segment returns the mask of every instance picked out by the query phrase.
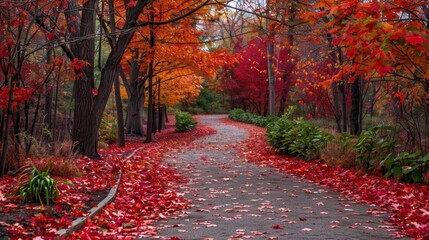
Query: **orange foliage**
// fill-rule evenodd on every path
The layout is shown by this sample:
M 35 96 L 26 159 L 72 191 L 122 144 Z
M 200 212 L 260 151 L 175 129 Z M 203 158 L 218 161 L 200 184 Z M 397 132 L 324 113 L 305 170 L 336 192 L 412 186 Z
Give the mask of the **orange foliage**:
M 151 35 L 149 26 L 139 28 L 138 32 L 134 36 L 129 46 L 129 50 L 125 54 L 122 60 L 122 67 L 129 78 L 130 68 L 129 62 L 133 57 L 134 49 L 139 49 L 139 55 L 143 56 L 140 60 L 140 72 L 146 75 L 149 62 L 152 56 L 154 59 L 154 82 L 161 81 L 161 103 L 170 106 L 179 104 L 181 100 L 185 99 L 190 100 L 197 97 L 199 92 L 203 78 L 211 81 L 215 80 L 219 66 L 227 65 L 231 59 L 224 50 L 218 49 L 210 52 L 204 45 L 199 43 L 200 37 L 205 33 L 197 28 L 196 17 L 203 17 L 211 11 L 211 7 L 205 7 L 192 15 L 192 16 L 173 23 L 154 26 L 155 44 L 151 50 L 147 36 Z M 154 12 L 154 21 L 164 21 L 176 17 L 177 12 L 186 12 L 196 6 L 198 1 L 170 1 L 166 3 L 153 3 L 153 10 L 147 10 Z M 143 22 L 148 21 L 148 16 L 143 14 L 139 20 Z

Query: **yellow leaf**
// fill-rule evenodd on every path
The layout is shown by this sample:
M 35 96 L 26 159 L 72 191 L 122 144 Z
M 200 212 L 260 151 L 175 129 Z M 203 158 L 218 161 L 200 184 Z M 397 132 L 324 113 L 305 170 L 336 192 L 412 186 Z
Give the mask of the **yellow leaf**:
M 384 31 L 389 32 L 393 30 L 393 25 L 389 24 L 391 23 L 385 22 L 381 22 L 380 24 L 383 30 L 386 30 Z

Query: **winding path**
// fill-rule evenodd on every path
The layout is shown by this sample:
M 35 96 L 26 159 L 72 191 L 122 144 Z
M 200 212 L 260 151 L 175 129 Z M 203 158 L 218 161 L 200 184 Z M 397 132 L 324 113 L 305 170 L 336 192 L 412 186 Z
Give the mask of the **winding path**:
M 273 168 L 263 167 L 244 162 L 235 153 L 230 146 L 246 139 L 247 132 L 234 126 L 226 125 L 219 120 L 226 115 L 201 116 L 198 122 L 216 129 L 217 133 L 201 139 L 195 148 L 186 150 L 180 154 L 168 157 L 166 161 L 173 164 L 179 172 L 188 178 L 188 183 L 181 186 L 183 194 L 192 201 L 191 208 L 168 219 L 159 223 L 159 233 L 154 239 L 195 239 L 351 239 L 391 239 L 388 232 L 393 228 L 383 222 L 388 216 L 384 214 L 368 214 L 366 211 L 375 207 L 357 204 L 350 201 L 328 189 L 293 176 L 279 173 Z

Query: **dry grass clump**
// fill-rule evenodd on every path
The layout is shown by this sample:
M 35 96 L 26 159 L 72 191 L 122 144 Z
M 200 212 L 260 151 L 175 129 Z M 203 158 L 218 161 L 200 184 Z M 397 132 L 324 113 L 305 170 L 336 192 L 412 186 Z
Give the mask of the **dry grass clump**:
M 82 176 L 82 172 L 81 171 L 76 165 L 75 159 L 60 157 L 52 156 L 47 157 L 34 159 L 31 159 L 31 160 L 37 168 L 41 171 L 46 171 L 49 167 L 49 172 L 51 176 L 55 176 L 64 178 L 71 177 L 75 177 Z
M 53 156 L 68 158 L 74 159 L 75 157 L 76 159 L 76 155 L 73 151 L 73 144 L 71 140 L 65 140 L 67 141 L 60 142 L 56 142 L 55 146 L 53 149 Z
M 321 155 L 321 159 L 330 166 L 340 166 L 347 169 L 354 168 L 359 168 L 359 164 L 355 160 L 359 154 L 353 149 L 353 145 L 349 144 L 348 145 L 341 142 L 333 142 L 328 142 L 325 148 L 320 151 Z
M 56 142 L 53 149 L 52 155 L 48 155 L 34 158 L 32 158 L 33 163 L 35 164 L 38 169 L 43 171 L 49 168 L 49 171 L 52 176 L 65 177 L 81 176 L 82 174 L 81 170 L 77 167 L 75 162 L 77 157 L 73 150 L 73 145 L 72 141 L 66 141 L 62 142 Z
M 9 174 L 10 175 L 14 175 L 22 165 L 24 161 L 25 157 L 26 148 L 25 148 L 24 144 L 21 144 L 13 138 L 11 136 L 9 139 L 6 153 L 6 157 L 5 172 Z M 3 147 L 3 143 L 1 141 L 0 143 L 0 149 L 4 148 Z
M 49 167 L 49 172 L 51 176 L 64 177 L 62 178 L 82 176 L 82 172 L 76 165 L 76 160 L 77 156 L 73 152 L 73 145 L 71 141 L 65 141 L 63 142 L 57 142 L 51 147 L 51 151 L 46 149 L 42 149 L 37 145 L 33 148 L 37 148 L 36 151 L 32 150 L 29 154 L 26 162 L 30 161 L 41 171 L 46 171 Z M 25 163 L 21 161 L 20 168 Z M 20 159 L 26 159 L 24 157 Z
M 19 172 L 21 168 L 25 166 L 28 161 L 32 161 L 40 170 L 46 170 L 49 164 L 50 172 L 53 176 L 65 177 L 82 175 L 81 171 L 76 167 L 75 160 L 77 156 L 73 151 L 73 146 L 72 141 L 68 140 L 61 142 L 56 141 L 53 145 L 44 145 L 31 136 L 23 134 L 17 134 L 19 135 L 9 137 L 6 155 L 5 171 L 9 176 L 14 176 Z M 0 149 L 2 149 L 2 142 L 0 142 Z

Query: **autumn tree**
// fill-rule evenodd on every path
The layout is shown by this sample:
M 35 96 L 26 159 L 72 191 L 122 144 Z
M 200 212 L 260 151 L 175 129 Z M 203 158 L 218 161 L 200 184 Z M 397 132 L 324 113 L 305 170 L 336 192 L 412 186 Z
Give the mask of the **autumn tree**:
M 326 26 L 331 28 L 330 33 L 334 35 L 333 44 L 344 52 L 342 57 L 347 60 L 338 66 L 333 81 L 344 78 L 352 85 L 351 90 L 360 88 L 368 82 L 376 82 L 389 81 L 390 93 L 396 118 L 403 129 L 407 129 L 408 142 L 423 143 L 428 134 L 427 130 L 422 136 L 417 129 L 426 129 L 427 117 L 428 69 L 427 65 L 428 47 L 428 4 L 424 1 L 390 1 L 386 2 L 372 1 L 346 1 L 342 2 L 318 1 L 315 5 L 320 9 L 314 15 L 323 17 L 328 16 L 330 20 L 326 22 Z M 405 119 L 398 116 L 404 116 L 395 109 L 399 109 L 409 117 Z M 411 125 L 418 126 L 417 128 L 411 127 Z M 353 116 L 349 119 L 353 122 Z
M 153 115 L 157 117 L 161 113 L 159 109 L 161 105 L 172 106 L 168 104 L 178 101 L 168 99 L 168 95 L 162 94 L 164 88 L 176 81 L 184 83 L 188 78 L 197 79 L 201 77 L 213 80 L 216 74 L 219 61 L 226 62 L 225 55 L 222 50 L 208 51 L 204 49 L 204 41 L 199 38 L 204 34 L 198 27 L 213 9 L 213 7 L 207 7 L 180 21 L 159 25 L 154 25 L 150 28 L 140 28 L 132 40 L 121 63 L 124 70 L 123 79 L 127 79 L 126 84 L 129 97 L 127 132 L 137 135 L 143 135 L 142 121 L 142 114 L 144 103 L 148 108 L 148 113 L 152 114 L 150 109 L 155 109 Z M 188 11 L 194 7 L 192 2 L 183 3 L 175 2 L 167 6 L 161 3 L 154 3 L 153 18 L 160 21 L 174 17 L 176 10 Z M 172 99 L 178 98 L 177 92 L 197 92 L 201 84 L 186 84 L 176 85 L 177 89 L 170 95 Z M 146 36 L 153 36 L 154 40 L 152 47 L 150 39 Z M 150 69 L 153 81 L 149 87 Z M 149 16 L 142 16 L 143 20 Z M 149 63 L 153 57 L 153 63 Z M 153 108 L 153 104 L 158 105 Z
M 264 39 L 255 38 L 249 42 L 249 45 L 238 53 L 239 63 L 230 71 L 230 75 L 224 75 L 223 82 L 222 83 L 234 102 L 232 103 L 237 107 L 243 106 L 248 109 L 256 112 L 262 115 L 267 115 L 269 110 L 269 98 L 267 66 L 267 61 L 265 61 L 267 56 L 266 47 L 267 41 Z M 276 87 L 277 91 L 283 88 L 281 79 L 285 71 L 290 71 L 294 68 L 293 57 L 289 55 L 287 50 L 284 49 L 273 55 L 274 69 L 275 75 L 277 76 Z
M 26 2 L 2 2 L 0 5 L 0 23 L 2 30 L 0 34 L 0 90 L 1 98 L 0 102 L 1 134 L 1 143 L 0 178 L 4 174 L 6 169 L 11 170 L 15 170 L 20 166 L 21 157 L 28 153 L 32 143 L 29 139 L 33 136 L 37 128 L 36 123 L 41 111 L 41 100 L 43 89 L 47 82 L 53 74 L 59 70 L 55 61 L 47 61 L 45 53 L 50 46 L 44 42 L 46 37 L 49 41 L 49 35 L 47 35 L 31 21 L 32 17 L 27 10 L 32 7 L 32 3 Z M 15 155 L 15 160 L 11 159 L 11 155 Z M 18 151 L 23 148 L 24 153 Z
M 282 72 L 283 76 L 276 76 L 277 72 L 272 71 L 273 62 L 272 57 L 281 50 L 287 49 L 289 55 L 300 55 L 300 58 L 294 58 L 296 64 L 302 60 L 306 54 L 300 54 L 299 44 L 305 39 L 302 37 L 312 33 L 306 28 L 308 21 L 302 17 L 308 8 L 310 3 L 306 1 L 297 1 L 293 0 L 287 1 L 253 1 L 241 0 L 234 4 L 225 5 L 226 9 L 231 9 L 231 13 L 224 14 L 220 18 L 222 33 L 227 33 L 225 42 L 231 41 L 236 38 L 236 45 L 232 47 L 235 52 L 256 36 L 266 39 L 267 43 L 267 56 L 266 60 L 268 65 L 267 74 L 271 80 L 271 86 L 276 81 L 281 81 L 283 87 L 277 90 L 274 95 L 271 89 L 271 97 L 275 97 L 276 104 L 270 108 L 276 108 L 277 114 L 283 113 L 288 100 L 290 87 L 293 83 L 295 72 Z M 305 52 L 305 48 L 301 51 Z
M 189 5 L 188 11 L 179 13 L 173 18 L 160 22 L 140 21 L 139 17 L 146 12 L 149 5 L 153 1 L 128 1 L 122 2 L 110 1 L 104 9 L 105 16 L 109 16 L 109 13 L 123 13 L 124 17 L 115 30 L 106 35 L 114 42 L 105 64 L 101 68 L 101 77 L 98 85 L 94 78 L 94 53 L 97 30 L 96 19 L 98 9 L 97 0 L 83 1 L 81 6 L 76 1 L 56 2 L 57 10 L 62 13 L 61 17 L 68 23 L 64 29 L 58 25 L 52 28 L 48 24 L 51 19 L 53 8 L 49 8 L 44 5 L 34 4 L 29 9 L 30 14 L 40 27 L 50 34 L 52 41 L 60 46 L 72 62 L 78 77 L 76 78 L 74 88 L 75 100 L 74 117 L 72 133 L 72 138 L 79 153 L 92 157 L 98 157 L 97 148 L 97 139 L 101 118 L 111 90 L 122 57 L 136 30 L 140 27 L 148 26 L 150 24 L 165 24 L 173 22 L 191 14 L 205 5 L 210 1 L 200 2 L 185 2 Z

